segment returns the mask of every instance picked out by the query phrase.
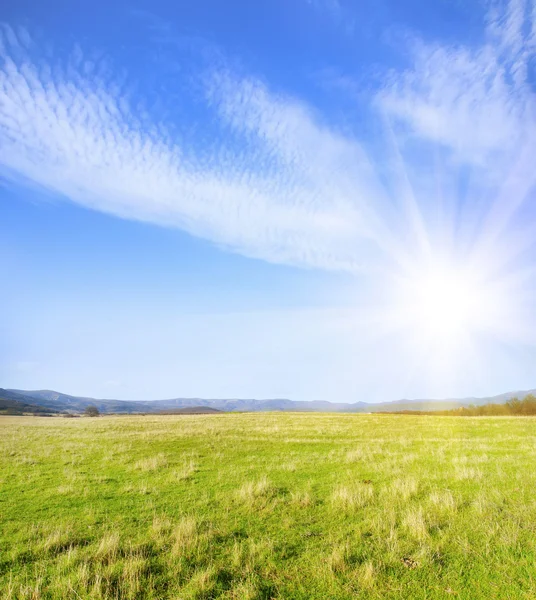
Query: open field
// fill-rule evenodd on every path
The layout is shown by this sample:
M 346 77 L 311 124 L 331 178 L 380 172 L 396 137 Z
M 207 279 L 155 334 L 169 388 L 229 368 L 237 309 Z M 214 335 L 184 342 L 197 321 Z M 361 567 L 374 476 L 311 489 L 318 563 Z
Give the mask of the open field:
M 2 598 L 291 598 L 295 599 L 390 598 L 418 599 L 447 598 L 536 598 L 536 420 L 532 418 L 477 418 L 268 413 L 189 416 L 106 417 L 91 419 L 4 417 L 0 419 L 0 586 Z

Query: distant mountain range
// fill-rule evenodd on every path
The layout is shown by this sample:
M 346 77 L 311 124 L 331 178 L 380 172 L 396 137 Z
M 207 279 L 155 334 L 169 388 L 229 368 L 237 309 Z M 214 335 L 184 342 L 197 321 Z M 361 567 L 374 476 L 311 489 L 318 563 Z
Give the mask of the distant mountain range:
M 0 415 L 34 414 L 39 415 L 45 415 L 49 416 L 59 412 L 59 411 L 39 404 L 29 397 L 6 390 L 0 389 Z
M 127 400 L 99 399 L 74 396 L 50 390 L 41 390 L 29 391 L 0 388 L 0 413 L 4 403 L 18 403 L 33 406 L 28 412 L 35 412 L 35 406 L 53 412 L 62 412 L 81 413 L 87 406 L 95 405 L 101 413 L 134 413 L 191 412 L 186 410 L 195 407 L 202 407 L 216 411 L 235 412 L 287 411 L 302 412 L 328 412 L 351 413 L 392 412 L 407 410 L 444 410 L 472 405 L 481 405 L 491 403 L 504 403 L 514 397 L 523 398 L 529 394 L 536 394 L 536 390 L 510 392 L 491 397 L 433 400 L 400 400 L 391 402 L 375 403 L 358 402 L 354 403 L 334 403 L 326 401 L 295 401 L 287 399 L 219 399 L 179 398 L 164 400 L 134 401 Z

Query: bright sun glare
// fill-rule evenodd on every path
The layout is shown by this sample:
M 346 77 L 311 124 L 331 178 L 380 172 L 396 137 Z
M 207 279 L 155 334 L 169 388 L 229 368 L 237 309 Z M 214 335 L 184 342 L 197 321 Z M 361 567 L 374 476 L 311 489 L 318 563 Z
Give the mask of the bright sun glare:
M 429 332 L 443 336 L 467 330 L 478 316 L 478 308 L 483 300 L 481 292 L 473 282 L 460 273 L 446 271 L 428 274 L 415 281 L 415 309 L 417 317 Z
M 402 281 L 400 315 L 403 322 L 413 330 L 415 334 L 426 341 L 441 343 L 451 342 L 456 343 L 463 337 L 480 330 L 486 329 L 489 323 L 490 312 L 495 312 L 496 304 L 496 297 L 474 271 L 464 268 L 455 268 L 435 265 L 421 270 Z

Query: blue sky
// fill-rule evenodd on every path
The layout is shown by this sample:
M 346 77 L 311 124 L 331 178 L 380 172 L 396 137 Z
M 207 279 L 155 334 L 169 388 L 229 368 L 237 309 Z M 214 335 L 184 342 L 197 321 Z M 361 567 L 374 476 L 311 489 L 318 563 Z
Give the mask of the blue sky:
M 535 101 L 536 7 L 533 1 L 299 0 L 248 2 L 76 2 L 4 1 L 0 12 L 0 273 L 4 282 L 0 318 L 0 386 L 25 389 L 48 388 L 80 395 L 134 399 L 191 396 L 383 401 L 401 398 L 483 395 L 536 387 L 536 329 L 534 320 L 536 107 Z

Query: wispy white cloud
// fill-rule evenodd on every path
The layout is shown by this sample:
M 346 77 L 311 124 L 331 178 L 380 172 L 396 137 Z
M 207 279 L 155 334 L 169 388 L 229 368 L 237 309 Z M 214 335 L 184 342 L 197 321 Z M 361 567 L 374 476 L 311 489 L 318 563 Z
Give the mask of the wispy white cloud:
M 387 113 L 406 122 L 414 134 L 444 145 L 453 150 L 460 159 L 487 166 L 487 160 L 496 152 L 510 152 L 533 135 L 536 122 L 534 107 L 534 91 L 528 79 L 528 67 L 536 52 L 534 33 L 536 12 L 533 0 L 511 0 L 505 3 L 496 4 L 488 17 L 484 43 L 476 47 L 427 44 L 415 40 L 413 50 L 414 66 L 402 73 L 393 73 L 388 84 L 379 95 L 381 106 Z
M 68 61 L 47 57 L 34 60 L 36 43 L 25 30 L 3 26 L 1 35 L 0 112 L 1 174 L 6 178 L 26 182 L 90 208 L 120 216 L 179 228 L 245 255 L 294 265 L 355 270 L 378 252 L 397 260 L 429 245 L 432 234 L 427 225 L 418 191 L 413 188 L 415 178 L 425 180 L 427 164 L 405 157 L 405 141 L 447 150 L 452 160 L 449 170 L 464 162 L 474 170 L 473 184 L 481 195 L 500 183 L 503 187 L 483 210 L 489 225 L 481 230 L 482 249 L 493 242 L 528 196 L 536 180 L 531 158 L 536 152 L 534 93 L 527 73 L 536 48 L 534 32 L 534 4 L 526 0 L 512 0 L 488 15 L 485 42 L 477 47 L 434 45 L 414 41 L 411 69 L 390 74 L 374 104 L 394 127 L 383 141 L 384 155 L 372 161 L 364 143 L 335 131 L 306 103 L 271 91 L 267 85 L 224 69 L 204 76 L 205 96 L 199 99 L 214 116 L 214 130 L 201 132 L 210 142 L 202 145 L 195 142 L 196 125 L 189 122 L 173 123 L 173 130 L 157 124 L 156 116 L 136 102 L 111 67 L 75 47 Z M 340 10 L 339 2 L 333 2 L 333 10 Z
M 358 245 L 375 234 L 371 206 L 381 193 L 372 169 L 360 145 L 322 126 L 312 112 L 296 101 L 272 95 L 259 81 L 234 79 L 230 73 L 207 78 L 207 101 L 219 117 L 219 125 L 241 140 L 237 144 L 216 136 L 209 148 L 196 153 L 190 145 L 153 124 L 147 114 L 134 109 L 128 93 L 113 81 L 95 73 L 95 66 L 77 49 L 66 65 L 30 61 L 18 34 L 5 26 L 3 64 L 0 73 L 0 132 L 2 147 L 2 172 L 5 177 L 20 179 L 66 197 L 75 202 L 122 217 L 177 227 L 242 253 L 272 261 L 330 268 L 354 269 L 359 260 Z
M 512 151 L 525 137 L 527 123 L 532 124 L 530 106 L 531 94 L 525 81 L 517 83 L 509 79 L 515 64 L 503 65 L 496 51 L 491 45 L 473 50 L 468 49 L 418 45 L 415 55 L 415 67 L 401 75 L 396 74 L 393 81 L 380 95 L 381 106 L 387 113 L 407 123 L 412 133 L 427 140 L 441 144 L 452 150 L 459 159 L 486 166 L 491 154 L 497 152 Z
M 483 42 L 475 46 L 426 44 L 414 39 L 412 50 L 413 65 L 408 70 L 391 74 L 377 98 L 378 106 L 393 123 L 402 140 L 408 144 L 417 143 L 447 152 L 453 167 L 465 165 L 471 169 L 471 187 L 467 204 L 472 207 L 484 204 L 476 247 L 483 253 L 488 252 L 505 232 L 512 218 L 532 196 L 536 183 L 532 157 L 536 155 L 536 118 L 534 86 L 536 82 L 530 76 L 530 67 L 536 56 L 535 32 L 536 20 L 536 3 L 532 0 L 512 0 L 494 4 L 488 15 Z M 534 235 L 527 230 L 514 241 L 511 235 L 502 241 L 511 248 L 504 256 L 510 258 L 514 253 L 526 248 Z

